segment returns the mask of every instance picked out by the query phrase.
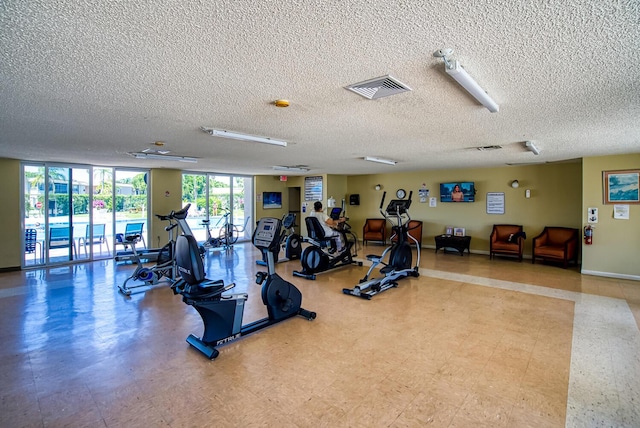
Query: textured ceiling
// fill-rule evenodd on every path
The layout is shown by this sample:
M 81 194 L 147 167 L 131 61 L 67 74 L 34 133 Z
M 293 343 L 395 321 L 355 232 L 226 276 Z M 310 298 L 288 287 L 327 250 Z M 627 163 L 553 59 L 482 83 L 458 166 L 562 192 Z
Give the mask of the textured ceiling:
M 640 152 L 640 3 L 636 0 L 553 0 L 537 2 L 512 0 L 413 1 L 343 0 L 308 1 L 160 0 L 116 1 L 40 0 L 0 2 L 0 157 L 119 166 L 168 167 L 231 173 L 274 174 L 273 165 L 309 165 L 312 173 L 354 174 L 560 161 L 579 157 Z M 453 55 L 500 106 L 500 112 L 491 114 L 444 72 L 443 62 L 431 54 L 438 48 L 454 48 Z M 343 87 L 388 74 L 411 87 L 412 91 L 371 101 Z M 126 154 L 150 147 L 154 141 L 163 141 L 172 154 L 200 158 L 197 164 L 135 159 Z M 265 136 L 290 142 L 287 148 L 212 137 L 200 130 L 202 126 Z M 393 159 L 399 164 L 392 166 L 363 161 L 364 155 Z M 532 140 L 542 153 L 538 157 L 524 148 L 524 140 Z M 289 99 L 292 106 L 278 109 L 272 102 L 279 98 Z M 499 151 L 477 151 L 473 146 L 502 145 Z

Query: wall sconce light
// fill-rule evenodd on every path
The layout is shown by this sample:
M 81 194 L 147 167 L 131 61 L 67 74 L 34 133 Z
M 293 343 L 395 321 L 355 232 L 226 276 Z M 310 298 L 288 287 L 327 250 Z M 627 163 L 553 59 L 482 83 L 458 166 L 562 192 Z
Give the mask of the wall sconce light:
M 375 190 L 378 191 L 382 189 L 382 186 L 379 184 L 378 183 L 375 187 Z
M 513 180 L 511 183 L 511 187 L 514 188 L 514 189 L 519 187 L 519 183 L 518 180 Z

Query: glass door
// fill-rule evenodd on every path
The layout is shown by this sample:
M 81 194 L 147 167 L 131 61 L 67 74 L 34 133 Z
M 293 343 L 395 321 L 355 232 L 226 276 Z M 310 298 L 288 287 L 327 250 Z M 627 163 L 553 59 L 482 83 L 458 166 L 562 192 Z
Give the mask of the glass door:
M 113 207 L 113 168 L 101 167 L 93 167 L 91 190 L 92 197 L 89 206 L 90 216 L 93 226 L 85 231 L 85 241 L 83 250 L 89 250 L 90 257 L 93 259 L 104 259 L 111 258 L 113 254 L 113 228 L 114 224 Z
M 252 228 L 250 224 L 249 225 L 251 216 L 253 197 L 246 198 L 247 195 L 252 195 L 252 178 L 248 177 L 244 177 L 234 176 L 232 182 L 232 189 L 231 206 L 234 226 L 238 233 L 239 240 L 246 240 L 251 239 L 252 233 Z
M 46 170 L 44 165 L 24 165 L 22 179 L 23 198 L 24 202 L 23 211 L 24 244 L 23 245 L 23 266 L 27 267 L 39 265 L 43 265 L 45 261 L 44 253 L 45 231 L 45 180 Z
M 202 173 L 184 173 L 182 185 L 183 203 L 192 203 L 187 220 L 197 240 L 201 243 L 212 242 L 213 247 L 227 241 L 228 235 L 228 243 L 251 239 L 253 229 L 250 219 L 253 208 L 253 178 L 248 176 L 239 176 L 217 175 Z M 208 236 L 204 222 L 207 222 L 210 232 Z
M 194 236 L 199 243 L 205 242 L 208 238 L 206 224 L 202 222 L 210 217 L 207 214 L 208 210 L 207 187 L 207 178 L 206 174 L 184 173 L 182 180 L 182 196 L 183 206 L 190 202 L 191 206 L 188 211 L 187 222 L 191 229 Z M 209 224 L 210 229 L 213 225 Z
M 114 181 L 115 188 L 114 201 L 115 237 L 122 233 L 123 237 L 127 228 L 131 229 L 142 230 L 140 242 L 136 245 L 139 249 L 153 247 L 152 242 L 148 242 L 148 200 L 147 183 L 148 171 L 144 170 L 126 170 L 116 169 Z M 121 245 L 118 239 L 114 239 L 114 245 Z M 124 250 L 121 246 L 114 251 Z
M 53 264 L 67 263 L 77 258 L 77 247 L 74 234 L 73 216 L 74 212 L 72 190 L 72 168 L 61 166 L 47 166 L 45 177 L 45 204 L 46 208 L 45 217 L 45 236 L 46 262 Z
M 70 215 L 70 223 L 73 239 L 73 250 L 75 254 L 72 259 L 75 260 L 88 260 L 91 256 L 91 218 L 90 201 L 91 197 L 90 186 L 90 167 L 74 167 L 70 169 L 71 194 Z

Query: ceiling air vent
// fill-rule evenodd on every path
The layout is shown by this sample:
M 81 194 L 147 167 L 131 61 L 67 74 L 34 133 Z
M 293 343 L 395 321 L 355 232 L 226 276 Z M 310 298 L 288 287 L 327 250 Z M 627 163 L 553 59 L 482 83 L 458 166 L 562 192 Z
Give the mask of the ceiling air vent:
M 383 76 L 347 86 L 345 88 L 358 94 L 368 99 L 376 99 L 388 96 L 399 94 L 403 92 L 411 91 L 411 88 L 389 75 Z
M 477 150 L 482 151 L 486 151 L 497 150 L 502 149 L 502 146 L 498 145 L 491 145 L 487 146 L 484 146 L 476 147 Z

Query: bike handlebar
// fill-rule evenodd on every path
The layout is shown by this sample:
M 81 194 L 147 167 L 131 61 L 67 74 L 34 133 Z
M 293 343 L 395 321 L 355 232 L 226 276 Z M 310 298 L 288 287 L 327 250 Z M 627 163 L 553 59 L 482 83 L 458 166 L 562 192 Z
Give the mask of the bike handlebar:
M 173 219 L 185 219 L 187 216 L 188 211 L 192 203 L 188 203 L 185 207 L 178 211 L 176 211 L 172 210 L 168 215 L 164 215 L 156 214 L 154 215 L 159 219 L 165 221 L 169 221 Z

